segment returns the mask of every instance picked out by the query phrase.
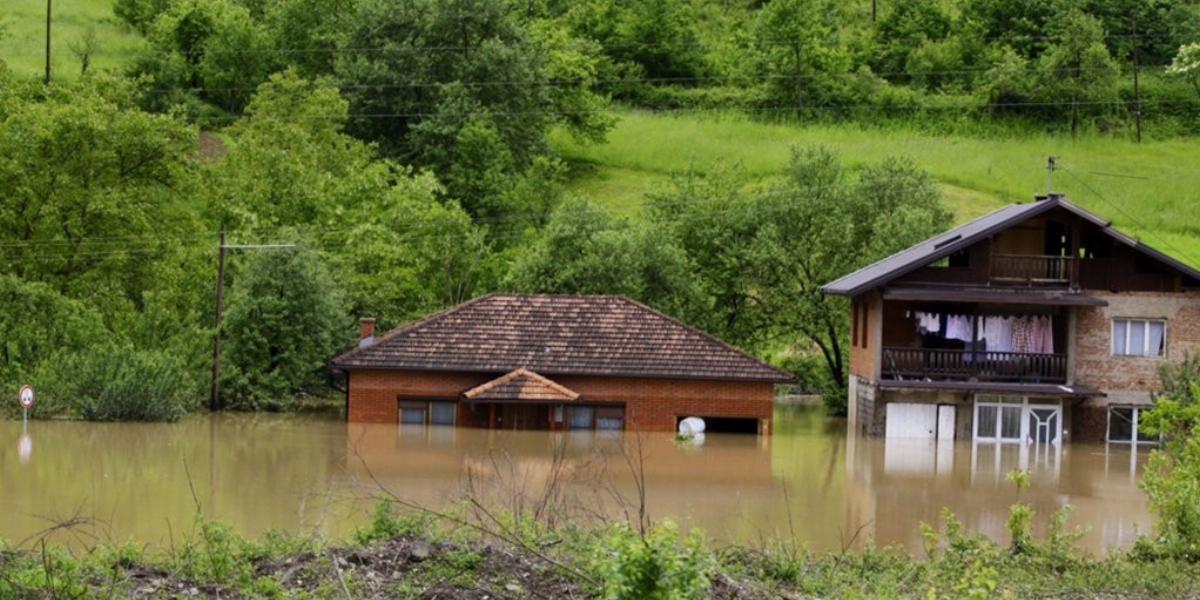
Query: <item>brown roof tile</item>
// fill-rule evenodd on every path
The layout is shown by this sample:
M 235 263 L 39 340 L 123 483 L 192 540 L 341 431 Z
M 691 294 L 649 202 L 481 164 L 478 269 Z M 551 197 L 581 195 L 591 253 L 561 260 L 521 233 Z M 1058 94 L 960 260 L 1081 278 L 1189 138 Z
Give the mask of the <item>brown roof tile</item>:
M 340 369 L 388 369 L 487 372 L 509 372 L 523 367 L 547 375 L 589 375 L 781 382 L 793 380 L 789 374 L 762 362 L 712 336 L 635 301 L 619 296 L 520 295 L 494 294 L 478 298 L 387 333 L 370 346 L 353 349 L 334 358 L 331 364 Z
M 578 393 L 527 369 L 520 368 L 498 378 L 480 385 L 467 391 L 463 395 L 467 400 L 488 401 L 499 401 L 508 400 L 570 402 L 580 398 Z

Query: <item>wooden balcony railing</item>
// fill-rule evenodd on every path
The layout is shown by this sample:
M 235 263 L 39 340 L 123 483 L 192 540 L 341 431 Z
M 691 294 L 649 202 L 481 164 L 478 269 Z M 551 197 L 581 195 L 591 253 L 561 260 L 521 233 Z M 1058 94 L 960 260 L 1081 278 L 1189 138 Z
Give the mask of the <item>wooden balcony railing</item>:
M 991 257 L 990 275 L 991 281 L 1032 285 L 1037 284 L 1062 284 L 1071 283 L 1075 278 L 1077 260 L 1069 256 L 996 254 Z
M 885 379 L 902 380 L 978 381 L 991 382 L 1047 383 L 1065 383 L 1067 379 L 1067 354 L 1044 354 L 1009 352 L 884 347 L 882 351 L 882 374 Z

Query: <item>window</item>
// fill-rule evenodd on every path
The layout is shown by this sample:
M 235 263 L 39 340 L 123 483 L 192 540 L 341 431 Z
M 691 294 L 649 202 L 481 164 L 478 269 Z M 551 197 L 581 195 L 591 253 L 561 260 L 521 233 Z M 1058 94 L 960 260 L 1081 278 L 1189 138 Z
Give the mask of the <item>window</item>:
M 624 417 L 624 409 L 616 407 L 606 407 L 597 409 L 596 414 L 596 429 L 601 430 L 619 431 L 623 429 Z
M 454 425 L 455 421 L 457 405 L 452 402 L 430 402 L 431 409 L 430 412 L 430 423 L 436 425 Z
M 1120 356 L 1136 356 L 1159 357 L 1165 355 L 1165 330 L 1166 322 L 1161 320 L 1117 318 L 1113 319 L 1112 336 L 1112 354 Z
M 400 423 L 406 425 L 424 425 L 426 416 L 426 408 L 423 404 L 418 406 L 412 405 L 401 405 L 400 410 Z
M 1109 407 L 1108 418 L 1107 442 L 1116 443 L 1157 443 L 1158 439 L 1139 429 L 1139 422 L 1144 409 L 1139 407 L 1119 406 Z
M 454 425 L 456 421 L 457 403 L 444 401 L 434 401 L 430 402 L 418 401 L 400 401 L 399 406 L 399 422 L 403 425 Z
M 572 429 L 591 429 L 593 425 L 594 408 L 586 406 L 576 406 L 569 409 L 569 427 Z

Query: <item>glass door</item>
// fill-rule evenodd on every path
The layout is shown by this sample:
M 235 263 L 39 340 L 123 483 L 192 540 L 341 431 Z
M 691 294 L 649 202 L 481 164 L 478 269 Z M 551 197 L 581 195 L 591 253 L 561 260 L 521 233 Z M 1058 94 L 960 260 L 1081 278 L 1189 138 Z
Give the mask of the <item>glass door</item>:
M 1061 408 L 1057 406 L 1031 406 L 1027 408 L 1029 432 L 1029 440 L 1036 444 L 1056 444 L 1060 443 L 1061 427 Z

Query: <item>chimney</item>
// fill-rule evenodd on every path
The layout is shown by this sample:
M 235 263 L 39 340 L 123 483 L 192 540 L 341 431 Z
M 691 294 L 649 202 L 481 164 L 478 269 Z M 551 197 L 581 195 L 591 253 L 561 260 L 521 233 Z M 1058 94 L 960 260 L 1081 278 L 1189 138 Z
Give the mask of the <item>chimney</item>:
M 359 347 L 363 347 L 371 345 L 374 341 L 374 334 L 376 319 L 372 317 L 362 317 L 360 320 L 360 336 Z

